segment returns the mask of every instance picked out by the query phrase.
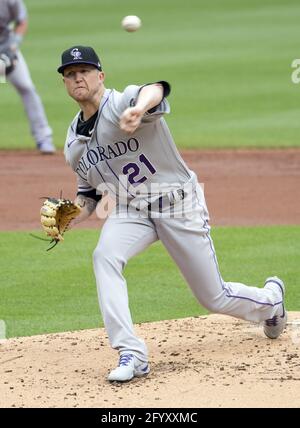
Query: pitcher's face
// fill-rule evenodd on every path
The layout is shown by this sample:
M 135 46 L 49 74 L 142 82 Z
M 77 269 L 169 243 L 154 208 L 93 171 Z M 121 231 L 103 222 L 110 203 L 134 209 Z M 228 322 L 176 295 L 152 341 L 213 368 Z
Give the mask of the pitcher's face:
M 75 100 L 78 102 L 83 102 L 91 100 L 96 93 L 99 92 L 103 85 L 104 79 L 104 73 L 91 65 L 85 64 L 80 64 L 76 65 L 72 65 L 65 68 L 63 78 L 68 94 Z

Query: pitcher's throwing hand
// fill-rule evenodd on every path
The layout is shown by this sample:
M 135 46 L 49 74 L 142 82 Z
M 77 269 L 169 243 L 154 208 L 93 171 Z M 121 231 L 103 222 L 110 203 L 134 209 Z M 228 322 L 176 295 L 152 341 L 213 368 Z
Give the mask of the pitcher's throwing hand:
M 120 129 L 129 134 L 132 134 L 139 126 L 141 122 L 144 112 L 144 111 L 137 107 L 130 107 L 125 110 L 121 116 L 120 121 Z

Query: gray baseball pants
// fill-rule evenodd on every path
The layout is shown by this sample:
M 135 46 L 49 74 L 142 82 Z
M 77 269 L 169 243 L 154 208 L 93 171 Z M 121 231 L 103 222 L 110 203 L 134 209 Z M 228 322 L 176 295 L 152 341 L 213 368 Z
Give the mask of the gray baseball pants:
M 212 312 L 225 314 L 253 322 L 260 322 L 273 317 L 282 303 L 282 296 L 279 288 L 259 288 L 233 282 L 224 282 L 220 274 L 215 251 L 210 234 L 210 228 L 207 223 L 208 215 L 201 186 L 197 185 L 191 205 L 185 212 L 183 218 L 172 218 L 168 215 L 149 219 L 146 212 L 144 217 L 138 216 L 135 209 L 124 205 L 118 207 L 123 216 L 116 216 L 115 212 L 108 218 L 102 230 L 99 242 L 94 252 L 94 268 L 100 307 L 111 346 L 121 353 L 127 352 L 136 355 L 141 361 L 148 361 L 147 349 L 144 341 L 136 336 L 128 303 L 128 297 L 126 281 L 122 272 L 128 260 L 142 251 L 156 241 L 160 240 L 174 260 L 200 304 Z

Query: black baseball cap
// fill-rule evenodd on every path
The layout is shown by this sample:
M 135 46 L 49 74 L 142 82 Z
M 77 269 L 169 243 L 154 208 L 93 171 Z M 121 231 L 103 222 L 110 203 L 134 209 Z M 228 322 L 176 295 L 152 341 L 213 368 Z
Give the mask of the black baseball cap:
M 102 71 L 102 67 L 98 56 L 92 47 L 76 45 L 66 50 L 62 53 L 62 63 L 60 67 L 56 70 L 63 75 L 64 70 L 67 66 L 79 64 L 87 64 L 92 65 L 98 69 L 98 70 Z

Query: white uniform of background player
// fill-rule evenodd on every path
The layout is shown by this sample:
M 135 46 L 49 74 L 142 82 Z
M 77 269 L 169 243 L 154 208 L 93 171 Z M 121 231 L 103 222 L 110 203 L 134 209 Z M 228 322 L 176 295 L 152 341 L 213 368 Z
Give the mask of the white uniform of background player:
M 0 53 L 15 52 L 17 59 L 15 67 L 12 72 L 7 75 L 6 79 L 12 83 L 22 98 L 23 104 L 31 126 L 31 131 L 36 143 L 37 148 L 43 153 L 53 153 L 55 149 L 52 142 L 52 131 L 48 123 L 42 103 L 32 81 L 27 65 L 23 56 L 18 48 L 27 29 L 27 13 L 26 8 L 22 0 L 0 0 Z M 5 108 L 2 104 L 1 108 Z
M 126 282 L 122 272 L 128 260 L 142 251 L 155 241 L 160 240 L 174 260 L 199 302 L 210 311 L 229 315 L 254 322 L 265 321 L 265 334 L 273 338 L 278 337 L 287 322 L 283 303 L 284 283 L 277 277 L 268 278 L 263 288 L 250 287 L 240 283 L 226 282 L 221 277 L 208 223 L 208 214 L 203 193 L 196 176 L 184 162 L 177 150 L 163 115 L 171 110 L 165 97 L 170 91 L 169 83 L 163 82 L 142 86 L 130 85 L 121 93 L 113 89 L 104 89 L 104 76 L 97 56 L 90 48 L 79 46 L 65 51 L 62 56 L 62 66 L 57 70 L 63 73 L 66 86 L 70 95 L 77 100 L 82 110 L 74 119 L 68 131 L 65 147 L 65 158 L 77 175 L 78 183 L 77 202 L 85 207 L 84 219 L 95 207 L 98 193 L 103 191 L 105 182 L 110 192 L 116 195 L 117 207 L 104 224 L 98 245 L 94 253 L 94 268 L 100 305 L 106 330 L 112 347 L 118 350 L 121 356 L 119 366 L 109 374 L 109 380 L 123 381 L 149 372 L 147 348 L 144 341 L 135 334 L 129 308 Z

